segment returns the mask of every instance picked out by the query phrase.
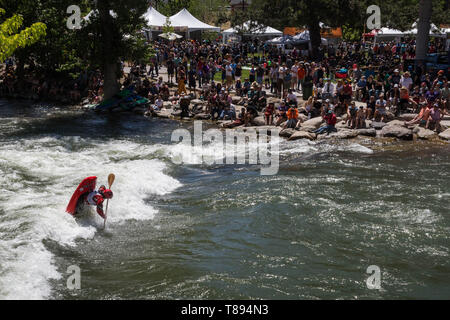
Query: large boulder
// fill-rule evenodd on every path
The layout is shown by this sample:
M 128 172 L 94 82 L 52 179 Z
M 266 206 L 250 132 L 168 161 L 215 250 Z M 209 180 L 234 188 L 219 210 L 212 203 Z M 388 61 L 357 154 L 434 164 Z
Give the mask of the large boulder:
M 299 121 L 300 119 L 303 123 L 304 122 L 308 120 L 308 116 L 307 116 L 303 114 L 299 114 Z
M 311 132 L 313 132 L 317 130 L 317 128 L 312 126 L 302 126 L 300 129 L 300 131 Z
M 263 116 L 259 116 L 254 119 L 253 119 L 252 123 L 256 126 L 265 126 L 266 124 L 265 120 Z
M 173 111 L 173 109 L 164 109 L 160 111 L 156 111 L 155 114 L 155 116 L 161 118 L 170 118 Z
M 166 101 L 164 102 L 163 103 L 163 108 L 167 109 L 171 109 L 173 105 L 172 102 Z
M 434 131 L 420 127 L 421 126 L 417 126 L 413 129 L 413 133 L 415 133 L 419 139 L 425 140 L 429 140 L 437 137 L 437 135 Z
M 443 131 L 444 131 L 450 128 L 450 120 L 442 120 L 440 123 L 440 124 L 443 129 Z
M 396 125 L 395 125 L 384 126 L 381 132 L 383 137 L 392 137 L 404 140 L 412 140 L 413 138 L 413 131 L 402 126 Z
M 443 132 L 439 134 L 439 137 L 442 139 L 446 140 L 450 140 L 450 129 L 448 129 Z
M 391 121 L 395 119 L 395 117 L 394 113 L 390 112 L 391 111 L 386 111 L 386 117 L 387 121 Z
M 191 104 L 196 105 L 205 104 L 205 101 L 203 101 L 199 99 L 193 99 L 192 101 L 191 99 Z
M 210 119 L 211 115 L 210 114 L 202 113 L 198 113 L 200 114 L 196 114 L 194 117 L 195 120 L 206 120 Z
M 405 126 L 404 121 L 396 120 L 394 120 L 389 122 L 386 124 L 389 126 Z
M 318 129 L 321 125 L 323 122 L 323 118 L 321 117 L 317 117 L 306 121 L 303 123 L 302 123 L 301 127 L 315 127 L 313 128 Z
M 232 99 L 232 103 L 235 104 L 240 104 L 243 99 L 242 98 L 242 97 L 237 96 L 233 96 Z
M 277 104 L 281 103 L 281 99 L 273 97 L 269 97 L 267 100 L 268 103 L 272 103 Z
M 358 132 L 360 136 L 376 137 L 377 135 L 377 133 L 375 129 L 373 128 L 369 128 L 371 129 L 357 129 Z
M 181 117 L 182 113 L 182 111 L 180 110 L 176 111 L 173 111 L 171 115 L 175 117 Z
M 407 113 L 400 115 L 399 119 L 406 121 L 410 121 L 414 119 L 417 115 L 417 114 L 410 113 Z
M 387 127 L 387 124 L 383 122 L 373 122 L 369 125 L 376 130 L 382 130 L 386 125 Z
M 348 128 L 347 122 L 345 121 L 339 121 L 341 122 L 337 122 L 335 127 L 338 129 L 344 129 Z
M 299 140 L 302 139 L 315 140 L 316 138 L 316 134 L 304 131 L 297 131 L 292 135 L 290 136 L 288 140 L 291 141 Z M 288 130 L 287 128 L 286 130 Z
M 329 134 L 331 135 L 329 136 L 335 137 L 339 139 L 351 139 L 356 138 L 359 134 L 360 133 L 356 130 L 344 129 L 342 130 L 340 130 L 336 133 Z
M 281 132 L 280 130 L 280 136 L 285 138 L 289 138 L 296 132 L 295 129 L 289 128 L 285 129 L 284 128 Z

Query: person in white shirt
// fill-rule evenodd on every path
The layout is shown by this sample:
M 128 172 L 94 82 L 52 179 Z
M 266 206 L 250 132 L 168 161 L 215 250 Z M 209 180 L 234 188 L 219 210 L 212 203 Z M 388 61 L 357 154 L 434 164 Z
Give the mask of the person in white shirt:
M 290 105 L 293 104 L 295 104 L 295 106 L 298 106 L 297 96 L 294 94 L 292 89 L 289 89 L 288 94 L 286 98 L 286 99 Z
M 410 91 L 411 91 L 413 83 L 413 81 L 411 77 L 409 71 L 405 72 L 403 76 L 401 77 L 400 82 L 400 87 L 405 87 Z
M 291 82 L 291 89 L 295 91 L 296 85 L 297 87 L 298 79 L 298 64 L 299 63 L 295 62 L 291 69 L 291 73 L 292 77 Z
M 280 97 L 280 99 L 283 95 L 283 93 L 286 88 L 284 88 L 284 81 L 285 75 L 288 70 L 285 63 L 279 68 L 278 73 L 278 94 Z
M 324 80 L 327 81 L 321 91 L 321 98 L 324 99 L 333 99 L 335 95 L 335 85 L 330 81 L 332 80 L 328 78 Z

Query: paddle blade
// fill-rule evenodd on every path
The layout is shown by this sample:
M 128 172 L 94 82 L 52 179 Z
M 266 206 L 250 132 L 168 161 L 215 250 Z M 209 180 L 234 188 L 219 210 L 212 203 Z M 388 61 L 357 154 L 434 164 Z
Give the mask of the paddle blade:
M 108 177 L 108 178 L 109 187 L 110 189 L 113 184 L 115 180 L 115 176 L 114 174 L 110 174 Z

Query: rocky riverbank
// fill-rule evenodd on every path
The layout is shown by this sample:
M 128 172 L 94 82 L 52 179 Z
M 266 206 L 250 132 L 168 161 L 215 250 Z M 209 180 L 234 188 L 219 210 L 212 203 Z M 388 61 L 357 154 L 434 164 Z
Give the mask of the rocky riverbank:
M 301 113 L 299 117 L 303 121 L 299 129 L 282 129 L 279 135 L 289 140 L 295 140 L 306 139 L 310 140 L 333 139 L 353 139 L 359 137 L 382 138 L 393 138 L 406 141 L 421 140 L 439 140 L 450 141 L 450 116 L 445 116 L 441 123 L 444 131 L 440 133 L 426 129 L 418 125 L 411 127 L 405 126 L 405 121 L 411 121 L 417 114 L 404 114 L 397 118 L 390 114 L 389 119 L 387 123 L 366 120 L 366 128 L 360 129 L 352 129 L 347 126 L 346 121 L 347 116 L 342 117 L 338 117 L 338 121 L 336 126 L 337 132 L 329 134 L 318 135 L 313 132 L 325 124 L 321 117 L 309 119 Z M 209 121 L 210 115 L 205 113 L 206 107 L 206 102 L 198 99 L 192 99 L 190 105 L 191 117 L 187 118 L 183 118 L 183 120 L 202 120 Z M 153 116 L 157 117 L 177 120 L 181 120 L 180 115 L 179 106 L 170 101 L 165 103 L 162 110 L 154 112 Z M 257 116 L 252 123 L 252 128 L 266 129 L 275 128 L 275 126 L 266 126 L 263 115 L 260 111 L 258 118 Z M 237 114 L 243 107 L 241 97 L 233 97 L 233 101 Z M 230 121 L 213 121 L 220 128 L 227 129 L 232 122 Z M 137 112 L 145 114 L 145 110 L 141 108 Z M 233 129 L 241 129 L 245 126 L 234 127 Z

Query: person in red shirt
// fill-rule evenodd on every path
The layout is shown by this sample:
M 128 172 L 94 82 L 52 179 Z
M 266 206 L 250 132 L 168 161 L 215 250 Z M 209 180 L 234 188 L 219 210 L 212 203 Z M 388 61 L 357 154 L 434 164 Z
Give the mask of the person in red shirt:
M 327 114 L 323 116 L 323 119 L 326 123 L 326 125 L 322 127 L 315 131 L 313 132 L 319 135 L 325 133 L 323 132 L 327 132 L 327 134 L 330 134 L 332 132 L 337 132 L 335 126 L 337 122 L 337 118 L 333 111 L 331 110 L 329 110 Z
M 83 196 L 80 200 L 83 204 L 87 205 L 96 206 L 97 212 L 103 219 L 105 219 L 105 215 L 103 209 L 103 203 L 105 199 L 112 199 L 113 197 L 113 192 L 102 185 L 99 189 L 98 191 L 94 191 Z
M 350 81 L 346 81 L 346 82 L 343 89 L 343 93 L 344 103 L 345 103 L 347 107 L 350 102 L 351 102 L 353 90 Z

